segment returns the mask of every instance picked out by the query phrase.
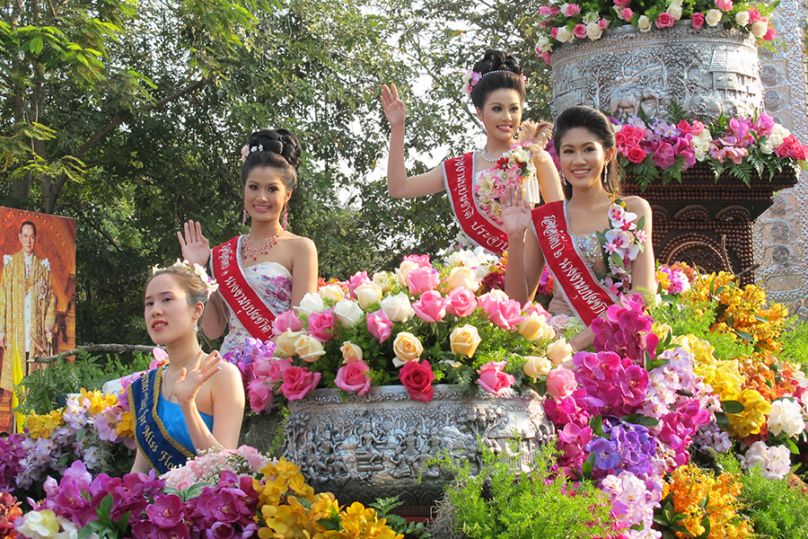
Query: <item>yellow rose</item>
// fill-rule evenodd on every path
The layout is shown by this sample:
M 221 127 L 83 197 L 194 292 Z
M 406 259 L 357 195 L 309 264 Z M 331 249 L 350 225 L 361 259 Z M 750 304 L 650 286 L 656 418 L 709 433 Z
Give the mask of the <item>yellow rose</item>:
M 361 348 L 355 344 L 350 342 L 346 341 L 340 349 L 343 356 L 343 365 L 351 362 L 362 361 L 363 359 L 363 352 Z
M 565 363 L 571 360 L 573 351 L 572 346 L 568 344 L 564 338 L 561 338 L 549 344 L 545 352 L 548 359 L 555 365 Z
M 453 290 L 461 286 L 464 286 L 470 290 L 475 291 L 478 287 L 476 278 L 474 272 L 466 267 L 454 267 L 447 277 L 446 283 L 449 290 Z
M 335 284 L 330 284 L 320 288 L 318 293 L 322 299 L 327 299 L 332 300 L 337 302 L 345 298 L 345 293 L 343 289 L 339 285 Z
M 378 272 L 373 275 L 372 280 L 374 284 L 378 285 L 381 289 L 383 293 L 389 292 L 394 286 L 396 281 L 396 277 L 389 272 Z
M 478 330 L 475 326 L 467 324 L 461 327 L 456 327 L 449 336 L 451 352 L 455 354 L 460 354 L 465 355 L 470 358 L 474 355 L 481 341 Z
M 294 341 L 295 353 L 304 361 L 310 363 L 316 362 L 325 352 L 322 343 L 315 338 L 309 335 L 304 334 L 299 336 L 295 342 Z
M 532 378 L 535 383 L 539 376 L 546 376 L 552 366 L 550 360 L 544 357 L 528 356 L 524 365 L 523 369 L 526 375 Z
M 394 341 L 394 352 L 397 357 L 393 359 L 393 363 L 396 367 L 400 367 L 409 361 L 418 360 L 423 352 L 423 347 L 419 339 L 411 333 L 407 332 L 400 332 L 396 337 Z
M 407 286 L 406 276 L 413 270 L 419 267 L 418 263 L 410 260 L 405 260 L 396 270 L 396 274 L 398 282 L 400 286 Z
M 543 317 L 534 312 L 533 312 L 524 320 L 518 324 L 518 331 L 525 339 L 533 341 L 541 338 L 546 339 L 551 339 L 555 336 L 555 332 L 551 327 L 547 325 Z
M 373 282 L 369 282 L 360 285 L 354 289 L 354 293 L 361 308 L 365 309 L 381 300 L 383 292 L 382 287 Z
M 276 345 L 283 354 L 290 357 L 295 355 L 295 342 L 302 332 L 294 332 L 288 329 L 288 330 L 276 338 Z

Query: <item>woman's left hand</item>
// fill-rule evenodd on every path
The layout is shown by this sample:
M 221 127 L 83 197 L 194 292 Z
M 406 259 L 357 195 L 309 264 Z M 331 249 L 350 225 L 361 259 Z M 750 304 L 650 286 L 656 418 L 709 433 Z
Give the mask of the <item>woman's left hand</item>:
M 202 385 L 214 375 L 222 369 L 216 365 L 221 359 L 219 352 L 215 351 L 207 355 L 200 351 L 191 367 L 190 371 L 185 368 L 182 369 L 175 384 L 173 394 L 179 404 L 188 404 L 194 401 Z

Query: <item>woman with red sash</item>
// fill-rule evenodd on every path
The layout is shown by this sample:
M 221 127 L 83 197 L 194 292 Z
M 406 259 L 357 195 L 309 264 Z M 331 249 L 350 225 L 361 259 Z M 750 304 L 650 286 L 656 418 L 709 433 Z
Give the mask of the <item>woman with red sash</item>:
M 219 291 L 211 297 L 211 308 L 206 310 L 201 325 L 206 336 L 216 339 L 230 326 L 221 349 L 223 353 L 240 346 L 250 337 L 264 341 L 272 337 L 272 325 L 276 317 L 299 303 L 304 294 L 317 291 L 318 256 L 312 240 L 291 233 L 287 228 L 286 210 L 288 202 L 297 184 L 297 170 L 301 149 L 298 139 L 289 130 L 257 130 L 242 149 L 242 179 L 244 198 L 244 223 L 248 215 L 252 219 L 249 234 L 238 236 L 212 250 L 198 223 L 191 221 L 185 224 L 184 236 L 178 233 L 184 259 L 204 266 L 210 260 L 213 276 L 219 284 Z
M 574 349 L 581 350 L 591 345 L 594 338 L 590 325 L 595 318 L 605 315 L 608 308 L 622 294 L 655 292 L 654 259 L 651 237 L 652 218 L 650 206 L 644 199 L 634 196 L 616 199 L 619 188 L 614 129 L 608 118 L 594 109 L 587 107 L 573 107 L 564 111 L 555 122 L 554 145 L 559 159 L 567 200 L 551 203 L 532 210 L 518 189 L 509 189 L 503 198 L 503 216 L 510 244 L 508 265 L 505 280 L 505 291 L 512 298 L 525 302 L 535 293 L 545 263 L 554 277 L 556 286 L 549 309 L 551 313 L 577 316 L 586 328 L 569 342 Z
M 381 98 L 391 129 L 391 135 L 387 182 L 389 195 L 395 198 L 413 198 L 446 191 L 455 216 L 464 234 L 475 243 L 498 255 L 507 250 L 508 240 L 503 224 L 499 199 L 506 184 L 516 181 L 524 185 L 527 199 L 532 203 L 540 203 L 540 196 L 547 202 L 563 199 L 557 172 L 550 157 L 544 150 L 544 133 L 550 124 L 533 125 L 528 133 L 523 133 L 520 138 L 528 152 L 512 152 L 515 139 L 520 130 L 525 94 L 524 80 L 518 60 L 513 56 L 497 50 L 489 50 L 467 75 L 466 91 L 470 93 L 477 115 L 487 134 L 486 141 L 480 151 L 475 151 L 447 160 L 435 169 L 420 175 L 408 177 L 405 164 L 405 130 L 406 110 L 395 85 L 383 87 Z M 509 165 L 518 164 L 524 174 L 508 174 Z
M 145 473 L 152 468 L 160 475 L 176 466 L 182 466 L 200 450 L 237 447 L 245 403 L 245 396 L 239 371 L 235 366 L 221 360 L 217 351 L 207 355 L 201 350 L 195 330 L 216 283 L 209 279 L 201 266 L 190 267 L 179 261 L 174 266 L 155 270 L 144 291 L 144 314 L 148 332 L 154 343 L 165 347 L 169 363 L 149 371 L 127 388 L 130 410 L 134 418 L 134 428 L 138 451 L 131 471 Z

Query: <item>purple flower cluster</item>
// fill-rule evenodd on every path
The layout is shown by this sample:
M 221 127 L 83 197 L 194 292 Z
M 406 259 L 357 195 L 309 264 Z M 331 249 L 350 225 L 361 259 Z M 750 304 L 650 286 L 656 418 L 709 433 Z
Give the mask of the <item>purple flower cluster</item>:
M 689 462 L 689 454 L 687 450 L 692 442 L 692 437 L 700 427 L 710 422 L 713 417 L 711 413 L 702 408 L 698 400 L 692 399 L 683 403 L 672 412 L 661 418 L 660 425 L 659 440 L 674 452 L 673 459 L 677 466 L 681 466 Z
M 618 302 L 608 308 L 606 319 L 602 318 L 595 319 L 591 326 L 595 334 L 594 349 L 600 352 L 615 352 L 622 358 L 626 358 L 637 364 L 642 363 L 646 351 L 654 359 L 659 338 L 651 330 L 654 319 L 644 313 L 644 302 L 640 294 L 634 294 L 629 297 L 622 296 Z
M 249 383 L 256 379 L 253 371 L 255 362 L 259 358 L 271 358 L 274 354 L 276 346 L 272 341 L 268 340 L 264 342 L 253 338 L 247 338 L 244 346 L 232 349 L 223 355 L 223 359 L 236 366 L 239 370 L 241 374 L 245 392 L 247 395 Z
M 23 460 L 25 459 L 26 453 L 23 444 L 26 437 L 20 434 L 12 434 L 6 439 L 0 438 L 0 491 L 12 492 L 16 487 L 16 479 L 24 470 Z
M 586 390 L 589 396 L 594 396 L 601 401 L 599 413 L 606 416 L 620 417 L 627 414 L 633 414 L 643 404 L 649 379 L 647 371 L 627 358 L 621 359 L 616 352 L 601 352 L 595 353 L 579 352 L 574 356 L 573 361 L 576 368 L 576 378 L 581 386 Z
M 620 420 L 604 421 L 603 428 L 604 436 L 595 438 L 584 448 L 595 455 L 592 477 L 600 478 L 620 470 L 628 471 L 639 477 L 646 477 L 653 474 L 652 459 L 656 456 L 657 442 L 650 434 L 646 427 L 628 423 Z

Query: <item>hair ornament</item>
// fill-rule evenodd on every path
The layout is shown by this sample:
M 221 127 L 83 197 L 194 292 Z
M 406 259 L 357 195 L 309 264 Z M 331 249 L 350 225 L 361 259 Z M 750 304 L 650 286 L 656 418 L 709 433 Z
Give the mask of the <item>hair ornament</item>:
M 463 75 L 464 91 L 470 95 L 474 87 L 482 78 L 493 73 L 504 72 L 516 74 L 512 71 L 503 69 L 497 69 L 499 70 L 494 70 L 484 73 L 477 72 L 470 70 Z M 526 76 L 521 73 L 521 79 L 524 85 L 526 82 Z
M 209 299 L 214 292 L 218 290 L 219 286 L 215 279 L 214 279 L 208 275 L 204 267 L 198 264 L 191 264 L 186 260 L 177 259 L 177 261 L 171 266 L 183 268 L 197 275 L 205 285 L 207 290 L 207 298 Z M 169 268 L 164 268 L 156 265 L 152 269 L 152 275 Z
M 265 150 L 263 144 L 259 144 L 256 146 L 252 146 L 244 145 L 241 149 L 241 160 L 243 164 L 246 160 L 251 153 L 260 152 Z

